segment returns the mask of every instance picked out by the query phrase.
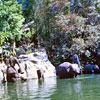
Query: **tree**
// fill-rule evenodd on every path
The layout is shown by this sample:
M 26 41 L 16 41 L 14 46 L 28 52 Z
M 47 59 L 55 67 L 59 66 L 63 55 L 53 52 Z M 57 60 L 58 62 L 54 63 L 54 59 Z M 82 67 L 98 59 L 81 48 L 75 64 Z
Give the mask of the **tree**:
M 5 35 L 5 40 L 6 42 L 10 42 L 10 43 L 15 41 L 15 39 L 18 40 L 20 39 L 22 33 L 21 30 L 22 24 L 21 20 L 23 19 L 22 12 L 22 7 L 20 3 L 20 6 L 17 2 L 17 0 L 16 1 L 14 0 L 6 0 L 4 4 L 2 3 L 4 2 L 0 1 L 0 31 L 3 33 L 8 33 L 6 37 Z
M 66 8 L 65 10 L 64 6 L 65 8 L 64 2 L 65 4 L 65 0 L 41 0 L 41 2 L 38 2 L 39 1 L 38 0 L 34 0 L 34 1 L 38 1 L 37 2 L 33 3 L 34 4 L 30 6 L 34 6 L 30 8 L 32 9 L 29 9 L 30 7 L 29 8 L 24 10 L 24 13 L 28 12 L 29 15 L 27 16 L 24 14 L 24 15 L 26 19 L 27 22 L 29 20 L 30 21 L 34 20 L 34 24 L 33 27 L 35 30 L 35 37 L 32 36 L 32 38 L 37 38 L 38 42 L 38 46 L 40 47 L 42 43 L 44 47 L 45 46 L 46 49 L 49 57 L 51 59 L 55 58 L 54 57 L 54 55 L 57 59 L 56 55 L 57 55 L 56 51 L 57 52 L 55 48 L 58 48 L 56 44 L 59 44 L 60 41 L 59 40 L 61 40 L 62 36 L 60 34 L 60 26 L 59 28 L 56 24 L 57 19 L 56 18 L 57 15 L 59 18 L 60 14 L 61 16 L 62 10 L 68 12 L 67 11 L 69 10 L 66 11 L 67 7 Z M 59 41 L 56 41 L 58 37 L 60 38 L 57 40 Z
M 11 46 L 13 43 L 13 52 L 14 54 L 15 46 L 15 42 L 19 40 L 20 39 L 22 34 L 21 30 L 22 24 L 21 20 L 25 18 L 22 16 L 22 5 L 20 4 L 18 4 L 17 0 L 7 0 L 4 2 L 3 2 L 0 0 L 0 46 L 2 47 L 5 43 L 6 42 L 10 43 Z

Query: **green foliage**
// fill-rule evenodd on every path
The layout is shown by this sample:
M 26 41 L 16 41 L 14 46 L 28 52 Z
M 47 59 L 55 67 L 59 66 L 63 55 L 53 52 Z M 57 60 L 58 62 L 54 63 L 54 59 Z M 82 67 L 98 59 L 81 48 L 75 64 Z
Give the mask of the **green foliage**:
M 57 22 L 56 16 L 60 16 L 60 14 L 63 10 L 65 12 L 63 13 L 69 14 L 70 12 L 69 7 L 69 3 L 64 6 L 66 7 L 62 6 L 64 5 L 63 0 L 59 1 L 59 0 L 56 2 L 56 0 L 41 0 L 41 3 L 37 2 L 34 0 L 34 2 L 29 0 L 29 2 L 31 2 L 30 6 L 32 6 L 31 9 L 29 6 L 26 6 L 30 8 L 26 9 L 24 12 L 23 11 L 25 17 L 26 23 L 31 21 L 34 20 L 34 24 L 33 27 L 35 31 L 34 31 L 37 37 L 36 37 L 40 43 L 41 43 L 41 38 L 43 41 L 44 45 L 46 48 L 49 58 L 50 59 L 51 59 L 53 63 L 60 63 L 60 59 L 63 58 L 65 59 L 66 56 L 62 56 L 64 52 L 65 55 L 66 52 L 64 51 L 65 47 L 64 48 L 63 45 L 60 46 L 60 48 L 59 47 L 59 44 L 62 44 L 60 43 L 65 44 L 63 43 L 62 43 L 62 39 L 64 38 L 64 35 L 61 35 L 60 30 L 60 26 L 59 28 L 56 24 L 56 20 Z M 59 48 L 60 49 L 62 49 L 62 47 L 63 47 L 63 50 L 60 51 L 62 52 L 60 52 Z M 26 34 L 29 36 L 30 36 L 30 33 Z M 35 8 L 34 6 L 36 5 L 37 7 Z M 39 47 L 41 44 L 39 44 L 38 46 Z M 57 39 L 58 37 L 58 41 Z M 60 54 L 58 54 L 59 52 Z M 61 56 L 59 55 L 61 54 Z M 58 11 L 55 11 L 56 10 Z
M 68 2 L 66 2 L 64 8 L 62 10 L 66 16 L 67 13 L 68 14 L 70 14 L 70 3 Z
M 26 32 L 28 33 L 24 32 L 23 35 L 26 37 L 24 38 L 29 38 L 33 37 L 31 36 L 35 34 L 35 31 L 32 27 L 32 32 L 30 31 Z
M 18 5 L 17 0 L 6 0 L 4 5 L 1 0 L 0 3 L 0 32 L 1 30 L 4 38 L 4 41 L 2 42 L 7 41 L 11 40 L 10 41 L 10 42 L 15 40 L 15 36 L 17 40 L 19 40 L 21 36 L 22 32 L 21 31 L 22 24 L 21 20 L 23 19 L 22 12 L 22 6 L 20 5 Z M 1 33 L 0 36 L 1 38 Z M 6 34 L 7 32 L 7 36 Z
M 41 36 L 45 41 L 49 39 L 50 39 L 50 34 L 54 34 L 55 30 L 56 30 L 55 26 L 54 22 L 55 24 L 55 14 L 53 13 L 52 15 L 51 11 L 51 7 L 53 7 L 49 4 L 51 4 L 50 0 L 46 0 L 45 2 L 45 0 L 41 2 L 41 6 L 37 9 L 36 10 L 35 15 L 37 16 L 34 16 L 34 19 L 36 23 L 36 25 L 38 28 L 38 32 L 37 32 L 39 36 L 40 34 L 40 38 Z
M 5 38 L 7 41 L 7 36 L 10 34 L 6 32 L 0 32 L 0 46 L 4 46 L 3 45 L 5 41 Z
M 75 38 L 75 34 L 71 32 L 70 35 L 71 40 L 73 38 Z
M 39 5 L 39 4 L 38 0 L 23 0 L 23 4 L 24 2 L 26 4 L 24 8 L 23 6 L 23 14 L 25 18 L 26 22 L 26 23 L 31 21 L 35 18 L 34 17 L 36 11 L 36 7 L 40 6 Z
M 32 50 L 29 50 L 25 53 L 29 54 L 32 53 Z
M 97 8 L 98 12 L 100 12 L 100 8 Z

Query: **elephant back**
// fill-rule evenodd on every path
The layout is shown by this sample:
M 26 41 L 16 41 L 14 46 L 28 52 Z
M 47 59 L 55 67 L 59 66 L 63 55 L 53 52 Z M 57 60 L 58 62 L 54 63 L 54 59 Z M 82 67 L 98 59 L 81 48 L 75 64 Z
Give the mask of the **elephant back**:
M 59 65 L 59 67 L 62 67 L 69 68 L 69 66 L 73 65 L 69 62 L 65 62 Z

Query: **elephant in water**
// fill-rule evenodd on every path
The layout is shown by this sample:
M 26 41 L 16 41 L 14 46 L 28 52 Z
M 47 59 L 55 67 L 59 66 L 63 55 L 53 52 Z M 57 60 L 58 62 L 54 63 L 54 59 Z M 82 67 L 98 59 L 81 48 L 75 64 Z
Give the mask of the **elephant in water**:
M 75 78 L 79 73 L 80 75 L 80 69 L 77 64 L 72 64 L 68 62 L 63 62 L 65 63 L 60 64 L 57 69 L 56 72 L 60 79 L 69 78 Z
M 92 74 L 92 73 L 96 74 L 100 73 L 99 67 L 95 64 L 96 65 L 92 64 L 88 64 L 84 66 L 84 72 L 82 73 L 87 74 Z
M 23 77 L 20 75 L 25 73 L 24 72 L 23 73 L 20 65 L 16 57 L 11 57 L 13 58 L 5 59 L 5 63 L 7 67 L 7 69 L 4 69 L 7 71 L 2 70 L 4 79 L 6 79 L 7 82 L 17 82 L 19 80 L 25 80 L 27 79 Z M 17 71 L 15 67 L 16 63 L 18 65 L 18 69 Z M 6 78 L 4 75 L 6 74 Z M 5 80 L 2 81 L 5 82 Z M 7 73 L 5 73 L 5 72 L 6 72 Z

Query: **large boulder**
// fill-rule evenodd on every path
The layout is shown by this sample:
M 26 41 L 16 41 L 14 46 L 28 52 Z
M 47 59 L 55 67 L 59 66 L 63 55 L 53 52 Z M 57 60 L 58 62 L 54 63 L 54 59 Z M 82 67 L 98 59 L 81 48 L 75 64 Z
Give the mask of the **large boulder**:
M 44 78 L 47 77 L 52 77 L 56 76 L 56 73 L 55 68 L 48 59 L 48 57 L 46 53 L 42 52 L 36 52 L 26 55 L 22 55 L 19 57 L 20 65 L 23 66 L 24 71 L 27 72 L 28 73 L 26 73 L 28 78 L 38 78 L 37 70 L 40 70 L 41 72 L 42 75 L 43 73 Z M 26 68 L 26 71 L 25 70 Z
M 30 54 L 24 55 L 20 55 L 18 59 L 19 63 L 20 67 L 21 65 L 22 72 L 25 72 L 22 74 L 19 73 L 19 76 L 24 78 L 25 79 L 32 79 L 39 78 L 38 71 L 39 71 L 41 75 L 40 74 L 41 78 L 40 76 L 41 79 L 43 75 L 43 78 L 50 77 L 54 77 L 56 76 L 56 72 L 55 68 L 48 59 L 48 57 L 46 53 L 47 52 L 35 52 Z M 7 65 L 3 63 L 4 64 L 0 64 L 0 81 L 3 81 L 5 77 L 6 80 L 6 73 Z M 18 72 L 19 67 L 16 63 L 15 68 Z

